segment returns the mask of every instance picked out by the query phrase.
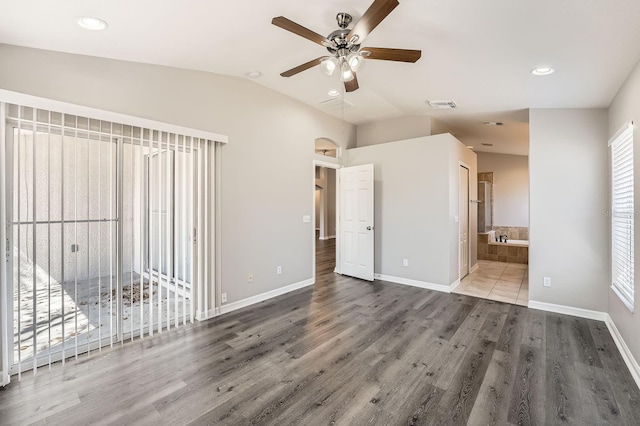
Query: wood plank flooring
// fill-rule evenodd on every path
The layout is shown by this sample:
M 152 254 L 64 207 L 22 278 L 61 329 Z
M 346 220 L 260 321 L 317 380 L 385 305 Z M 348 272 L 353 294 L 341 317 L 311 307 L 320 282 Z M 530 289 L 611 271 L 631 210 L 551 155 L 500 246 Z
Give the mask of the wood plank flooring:
M 315 285 L 202 323 L 136 341 L 62 365 L 40 370 L 35 377 L 27 373 L 0 392 L 0 425 L 48 424 L 59 425 L 115 424 L 166 425 L 200 424 L 243 425 L 624 425 L 640 425 L 640 394 L 603 322 L 554 314 L 459 294 L 448 294 L 378 281 L 371 283 L 335 275 L 326 264 Z

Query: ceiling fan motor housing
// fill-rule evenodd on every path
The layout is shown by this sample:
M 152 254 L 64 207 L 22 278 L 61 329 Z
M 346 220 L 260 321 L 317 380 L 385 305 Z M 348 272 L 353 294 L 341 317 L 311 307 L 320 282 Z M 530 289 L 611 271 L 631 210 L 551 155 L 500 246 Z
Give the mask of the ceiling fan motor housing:
M 335 31 L 328 35 L 327 39 L 333 42 L 336 46 L 326 46 L 327 50 L 333 55 L 341 56 L 345 56 L 351 53 L 356 53 L 360 48 L 360 44 L 354 44 L 350 43 L 347 39 L 350 30 L 346 29 L 340 29 Z

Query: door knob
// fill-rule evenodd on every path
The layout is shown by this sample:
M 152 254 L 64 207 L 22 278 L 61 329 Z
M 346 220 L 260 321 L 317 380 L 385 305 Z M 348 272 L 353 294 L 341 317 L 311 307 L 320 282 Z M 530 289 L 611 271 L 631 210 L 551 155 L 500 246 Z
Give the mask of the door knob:
M 366 230 L 367 229 L 368 230 L 372 230 L 372 227 L 371 226 L 367 226 Z

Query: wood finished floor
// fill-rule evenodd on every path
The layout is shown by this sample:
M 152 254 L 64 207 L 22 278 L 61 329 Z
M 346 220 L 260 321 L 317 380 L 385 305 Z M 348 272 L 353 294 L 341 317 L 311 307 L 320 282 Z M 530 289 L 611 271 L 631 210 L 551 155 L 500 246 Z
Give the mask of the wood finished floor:
M 370 283 L 326 273 L 319 274 L 316 285 L 215 319 L 119 347 L 40 371 L 36 377 L 27 374 L 0 392 L 0 425 L 46 424 L 73 425 L 113 424 L 168 425 L 196 424 L 259 425 L 543 425 L 563 424 L 586 425 L 640 424 L 640 394 L 603 323 L 463 295 L 443 293 L 377 281 Z M 333 269 L 325 264 L 323 271 Z

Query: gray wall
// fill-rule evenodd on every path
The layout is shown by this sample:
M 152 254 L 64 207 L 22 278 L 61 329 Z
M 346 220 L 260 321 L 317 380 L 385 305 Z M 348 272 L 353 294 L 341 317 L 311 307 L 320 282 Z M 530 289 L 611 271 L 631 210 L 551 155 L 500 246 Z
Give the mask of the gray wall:
M 640 187 L 640 175 L 638 169 L 640 150 L 640 64 L 638 64 L 631 73 L 612 102 L 609 111 L 609 120 L 608 137 L 613 136 L 628 120 L 633 120 L 635 124 L 634 135 L 634 161 L 636 172 L 634 177 L 636 193 Z M 608 312 L 616 325 L 626 343 L 636 360 L 640 360 L 640 317 L 631 313 L 610 288 L 611 278 L 610 275 L 604 285 L 608 286 Z M 640 232 L 636 224 L 635 246 L 638 247 L 640 240 Z M 640 264 L 640 250 L 635 250 L 635 264 Z M 638 285 L 640 281 L 636 272 L 635 282 L 636 294 L 640 293 Z M 636 195 L 635 201 L 637 212 L 639 208 L 640 201 Z M 638 310 L 637 296 L 635 306 Z M 610 226 L 608 220 L 606 225 Z
M 396 118 L 376 121 L 359 125 L 357 128 L 357 146 L 360 147 L 401 140 L 431 135 L 431 117 L 427 116 L 405 116 Z
M 287 285 L 310 279 L 312 275 L 312 224 L 302 222 L 302 215 L 311 215 L 314 207 L 310 184 L 313 177 L 314 140 L 325 136 L 343 147 L 355 146 L 355 128 L 299 102 L 245 79 L 160 66 L 105 59 L 4 45 L 0 45 L 0 88 L 228 135 L 230 143 L 221 149 L 221 230 L 221 265 L 222 291 L 228 293 L 228 301 L 232 302 Z M 247 283 L 248 273 L 254 273 L 254 283 Z M 284 267 L 282 275 L 275 274 L 277 265 Z
M 529 168 L 527 156 L 501 154 L 478 152 L 478 173 L 493 172 L 493 226 L 529 227 Z
M 417 138 L 347 150 L 347 165 L 374 164 L 375 188 L 375 273 L 448 286 L 458 278 L 458 225 L 454 219 L 458 212 L 458 162 L 461 160 L 470 165 L 472 180 L 477 173 L 475 155 L 449 134 Z M 476 212 L 470 212 L 471 223 L 471 265 L 476 264 Z M 409 259 L 409 267 L 403 267 L 403 259 Z M 470 188 L 477 186 L 474 179 Z
M 607 289 L 609 272 L 608 251 L 608 220 L 605 214 L 608 208 L 607 130 L 607 111 L 603 109 L 531 109 L 530 114 L 530 225 L 529 274 L 530 300 L 599 311 L 606 311 Z M 551 287 L 543 288 L 543 277 L 551 277 Z

